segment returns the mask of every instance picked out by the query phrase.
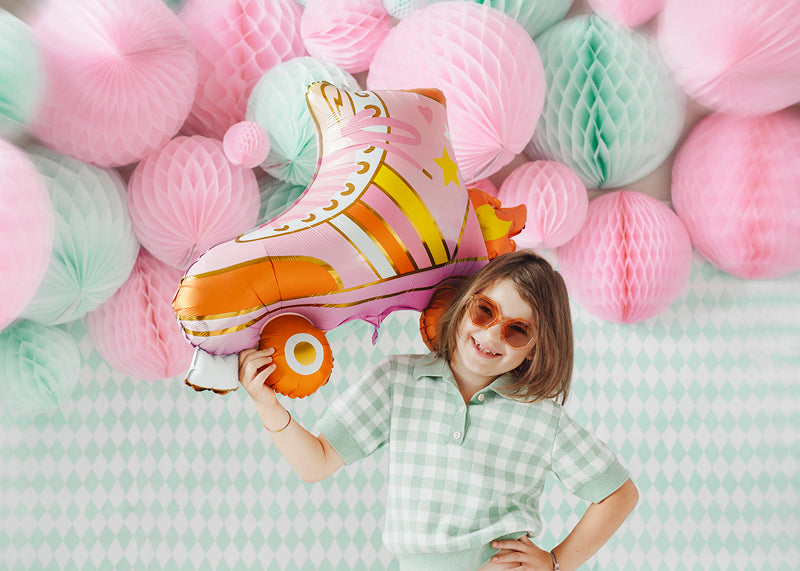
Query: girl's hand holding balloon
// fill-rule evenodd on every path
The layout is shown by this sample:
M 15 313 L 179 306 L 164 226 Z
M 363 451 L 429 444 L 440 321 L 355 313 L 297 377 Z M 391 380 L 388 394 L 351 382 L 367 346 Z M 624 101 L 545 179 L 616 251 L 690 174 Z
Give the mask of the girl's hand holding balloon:
M 274 407 L 282 408 L 277 400 L 275 392 L 267 382 L 269 375 L 273 373 L 276 367 L 272 362 L 272 356 L 275 348 L 268 348 L 263 350 L 247 349 L 239 353 L 239 367 L 238 371 L 239 381 L 259 409 Z

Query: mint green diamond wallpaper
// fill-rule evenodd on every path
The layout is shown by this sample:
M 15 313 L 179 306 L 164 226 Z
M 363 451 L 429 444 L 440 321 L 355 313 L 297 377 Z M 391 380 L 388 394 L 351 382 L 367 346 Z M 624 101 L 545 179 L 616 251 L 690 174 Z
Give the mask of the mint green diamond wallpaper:
M 243 390 L 224 396 L 193 392 L 176 379 L 148 383 L 116 374 L 99 356 L 80 321 L 63 327 L 78 340 L 84 361 L 77 389 L 56 411 L 34 417 L 16 417 L 0 403 L 0 569 L 34 569 L 396 569 L 396 564 L 381 542 L 387 464 L 382 453 L 316 484 L 305 484 L 295 476 L 270 443 Z M 567 406 L 574 417 L 606 439 L 627 464 L 642 496 L 637 508 L 615 537 L 584 568 L 598 570 L 797 570 L 800 566 L 800 275 L 754 282 L 732 278 L 695 256 L 689 290 L 659 317 L 632 326 L 602 322 L 573 305 L 577 346 L 574 391 Z M 399 312 L 387 319 L 373 348 L 370 325 L 350 323 L 330 333 L 336 361 L 332 381 L 308 399 L 286 403 L 302 423 L 311 428 L 327 404 L 363 369 L 389 352 L 422 351 L 415 312 Z M 585 507 L 552 480 L 542 509 L 548 530 L 538 539 L 543 547 L 553 546 L 574 524 Z

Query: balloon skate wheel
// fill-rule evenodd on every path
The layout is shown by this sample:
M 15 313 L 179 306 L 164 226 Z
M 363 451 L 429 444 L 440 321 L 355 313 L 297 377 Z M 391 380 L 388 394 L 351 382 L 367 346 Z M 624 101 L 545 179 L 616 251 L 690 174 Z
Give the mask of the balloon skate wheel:
M 302 398 L 311 394 L 328 381 L 332 370 L 333 360 L 331 349 L 324 332 L 317 328 L 305 317 L 295 314 L 283 314 L 269 321 L 262 329 L 259 342 L 259 349 L 274 348 L 273 361 L 276 368 L 267 381 L 275 391 L 292 398 Z

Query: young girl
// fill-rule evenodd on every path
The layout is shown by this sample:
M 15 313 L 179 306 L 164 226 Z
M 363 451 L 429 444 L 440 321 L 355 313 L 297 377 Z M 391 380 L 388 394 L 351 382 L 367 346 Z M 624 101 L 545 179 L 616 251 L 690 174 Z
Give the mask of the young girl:
M 543 259 L 530 251 L 519 251 L 496 257 L 462 285 L 439 324 L 435 354 L 390 356 L 351 387 L 326 411 L 319 423 L 320 436 L 314 436 L 295 422 L 268 386 L 272 349 L 243 351 L 239 358 L 239 375 L 275 445 L 304 481 L 315 482 L 389 444 L 389 477 L 384 542 L 397 557 L 401 570 L 489 570 L 517 569 L 570 571 L 579 567 L 609 539 L 636 505 L 639 493 L 612 452 L 566 415 L 562 407 L 568 395 L 572 370 L 573 340 L 567 293 L 562 277 Z M 530 541 L 543 529 L 538 505 L 547 472 L 553 472 L 568 489 L 591 504 L 570 534 L 549 553 Z

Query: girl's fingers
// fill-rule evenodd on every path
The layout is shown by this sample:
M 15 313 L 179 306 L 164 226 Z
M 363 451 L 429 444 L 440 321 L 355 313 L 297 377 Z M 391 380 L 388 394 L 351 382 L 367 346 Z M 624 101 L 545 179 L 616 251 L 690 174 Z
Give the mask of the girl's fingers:
M 492 542 L 492 547 L 497 549 L 518 552 L 520 552 L 524 550 L 526 546 L 522 545 L 519 540 L 501 540 Z
M 522 563 L 525 559 L 524 555 L 520 552 L 509 550 L 500 550 L 496 555 L 491 558 L 491 563 L 502 564 L 509 564 L 516 563 L 514 564 Z
M 535 546 L 526 534 L 515 540 L 497 540 L 492 542 L 492 548 L 514 551 L 519 552 L 526 551 Z
M 265 383 L 270 374 L 276 370 L 276 364 L 271 364 L 255 376 L 253 380 L 254 384 L 258 386 L 267 384 Z

